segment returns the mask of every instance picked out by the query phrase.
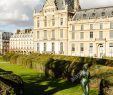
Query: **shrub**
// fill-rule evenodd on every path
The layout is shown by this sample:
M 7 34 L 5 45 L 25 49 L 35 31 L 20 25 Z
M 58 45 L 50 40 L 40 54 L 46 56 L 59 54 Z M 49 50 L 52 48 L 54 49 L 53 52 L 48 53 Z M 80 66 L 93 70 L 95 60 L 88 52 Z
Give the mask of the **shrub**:
M 23 80 L 18 76 L 10 72 L 11 73 L 4 71 L 2 72 L 0 72 L 0 85 L 2 92 L 2 94 L 0 94 L 1 95 L 16 95 L 14 94 L 19 95 L 23 95 L 24 89 Z

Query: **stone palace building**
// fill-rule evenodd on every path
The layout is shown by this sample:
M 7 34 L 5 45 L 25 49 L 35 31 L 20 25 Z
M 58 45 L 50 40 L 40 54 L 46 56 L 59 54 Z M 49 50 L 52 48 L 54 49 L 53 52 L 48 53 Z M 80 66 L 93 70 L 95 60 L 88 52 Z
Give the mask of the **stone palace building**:
M 80 7 L 79 0 L 46 0 L 44 5 L 41 11 L 39 12 L 34 11 L 33 15 L 34 19 L 34 30 L 33 28 L 34 34 L 34 50 L 35 52 L 46 53 L 51 53 L 68 55 L 75 56 L 85 56 L 98 57 L 109 56 L 113 56 L 113 7 L 98 8 L 90 9 L 81 9 Z
M 46 0 L 44 5 L 41 11 L 37 13 L 35 10 L 33 15 L 34 17 L 34 46 L 35 52 L 46 53 L 50 53 L 61 54 L 68 55 L 69 48 L 68 47 L 68 32 L 69 34 L 68 30 L 69 26 L 68 24 L 70 19 L 71 21 L 74 15 L 74 11 L 76 11 L 76 8 L 79 7 L 74 0 Z
M 28 54 L 34 51 L 33 38 L 33 33 L 31 29 L 27 29 L 23 30 L 17 30 L 16 33 L 13 34 L 10 39 L 10 51 L 13 51 L 17 53 L 24 54 Z

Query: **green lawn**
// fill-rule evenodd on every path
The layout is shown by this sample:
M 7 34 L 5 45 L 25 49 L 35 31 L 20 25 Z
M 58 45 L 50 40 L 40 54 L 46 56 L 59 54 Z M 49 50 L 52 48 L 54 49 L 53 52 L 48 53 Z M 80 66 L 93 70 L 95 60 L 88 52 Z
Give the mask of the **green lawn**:
M 53 80 L 45 79 L 44 77 L 40 77 L 41 74 L 39 74 L 41 73 L 34 70 L 29 69 L 19 65 L 13 64 L 9 64 L 7 61 L 6 63 L 4 62 L 5 63 L 0 62 L 0 68 L 7 71 L 11 71 L 16 74 L 20 76 L 21 76 L 25 83 L 25 95 L 82 95 L 82 93 L 81 86 L 79 85 L 74 84 L 64 80 L 60 80 L 54 79 Z M 98 95 L 96 90 L 92 89 L 90 91 L 90 95 Z

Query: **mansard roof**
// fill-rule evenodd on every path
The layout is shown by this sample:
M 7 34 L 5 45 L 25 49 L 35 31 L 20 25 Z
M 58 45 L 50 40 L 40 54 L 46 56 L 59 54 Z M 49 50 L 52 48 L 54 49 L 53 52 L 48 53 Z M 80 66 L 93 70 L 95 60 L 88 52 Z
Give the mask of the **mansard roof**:
M 74 0 L 46 0 L 45 3 L 44 7 L 53 6 L 57 6 L 55 7 L 59 10 L 62 10 L 66 8 L 67 4 L 69 8 L 74 6 Z
M 45 5 L 45 7 L 49 6 L 53 6 L 55 4 L 55 0 L 46 0 L 45 3 L 44 7 Z
M 81 10 L 76 12 L 74 16 L 73 20 L 86 19 L 93 19 L 100 18 L 113 17 L 113 7 L 103 7 L 105 8 L 101 8 L 87 9 Z

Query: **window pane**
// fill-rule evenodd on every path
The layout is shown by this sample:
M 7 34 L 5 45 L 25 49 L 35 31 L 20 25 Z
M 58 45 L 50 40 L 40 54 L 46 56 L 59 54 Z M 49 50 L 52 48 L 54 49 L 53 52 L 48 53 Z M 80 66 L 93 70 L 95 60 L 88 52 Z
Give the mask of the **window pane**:
M 55 30 L 52 30 L 52 37 L 54 40 L 55 36 Z
M 83 39 L 84 37 L 84 32 L 80 32 L 80 39 Z
M 110 38 L 113 38 L 113 31 L 110 31 Z
M 81 30 L 84 30 L 84 26 L 82 24 L 81 26 Z
M 93 24 L 90 24 L 90 28 L 92 31 L 93 27 Z
M 41 27 L 40 26 L 39 16 L 37 19 L 37 27 Z
M 72 39 L 75 39 L 75 32 L 72 32 Z
M 110 22 L 110 28 L 113 29 L 113 22 Z
M 55 45 L 56 44 L 52 43 L 52 50 L 54 53 L 55 49 Z
M 72 31 L 75 31 L 75 25 L 72 25 Z
M 37 31 L 37 39 L 39 39 L 39 31 Z
M 99 31 L 99 39 L 103 39 L 103 31 Z
M 109 47 L 113 47 L 113 43 L 109 43 Z
M 37 43 L 37 51 L 39 51 L 39 43 Z
M 47 24 L 47 17 L 45 15 L 45 20 L 44 25 L 46 28 Z
M 103 29 L 103 23 L 100 23 L 100 29 Z
M 44 39 L 47 39 L 47 32 L 48 31 L 44 30 Z
M 53 14 L 52 19 L 52 26 L 56 25 L 55 24 L 55 18 Z
M 63 25 L 63 18 L 61 18 L 60 21 L 60 25 Z
M 90 43 L 89 46 L 89 52 L 92 53 L 93 51 L 93 43 Z
M 60 29 L 60 38 L 63 38 L 63 29 Z
M 60 45 L 60 51 L 63 51 L 63 42 L 61 42 Z
M 44 51 L 46 51 L 46 43 L 44 43 Z
M 90 32 L 90 38 L 93 38 L 93 32 Z
M 75 44 L 72 44 L 72 51 L 75 51 Z
M 84 51 L 84 44 L 82 43 L 80 43 L 80 51 Z

